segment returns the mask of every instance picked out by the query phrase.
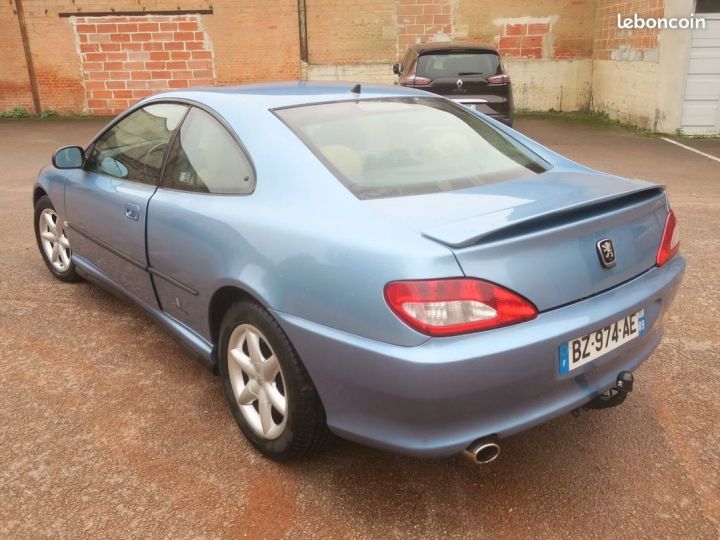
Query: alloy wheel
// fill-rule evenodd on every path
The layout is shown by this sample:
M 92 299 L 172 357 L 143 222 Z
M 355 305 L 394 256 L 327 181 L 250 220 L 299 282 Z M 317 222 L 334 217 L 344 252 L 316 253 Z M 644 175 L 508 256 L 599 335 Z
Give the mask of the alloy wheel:
M 58 223 L 58 217 L 55 211 L 50 208 L 46 208 L 40 214 L 38 228 L 42 247 L 49 261 L 56 270 L 60 272 L 65 272 L 69 269 L 71 261 L 71 256 L 70 243 L 66 236 L 62 225 Z
M 228 373 L 234 396 L 244 418 L 256 434 L 265 439 L 272 440 L 281 436 L 287 423 L 288 399 L 285 381 L 278 359 L 268 341 L 258 328 L 248 324 L 240 324 L 233 330 L 228 343 Z

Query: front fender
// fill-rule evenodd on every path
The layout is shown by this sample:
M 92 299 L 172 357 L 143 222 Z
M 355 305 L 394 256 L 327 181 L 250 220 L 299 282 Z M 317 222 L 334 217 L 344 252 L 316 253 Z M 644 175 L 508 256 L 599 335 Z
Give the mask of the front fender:
M 48 164 L 40 170 L 36 181 L 33 187 L 33 207 L 43 192 L 49 197 L 57 213 L 62 216 L 66 216 L 65 207 L 64 190 L 67 179 L 65 175 L 59 170 Z

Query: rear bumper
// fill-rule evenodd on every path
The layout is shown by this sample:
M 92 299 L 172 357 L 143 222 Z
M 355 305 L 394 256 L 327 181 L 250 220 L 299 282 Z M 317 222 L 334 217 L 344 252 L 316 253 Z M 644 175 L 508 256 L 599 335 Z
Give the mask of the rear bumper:
M 678 288 L 686 263 L 679 256 L 661 268 L 655 268 L 614 289 L 574 304 L 543 313 L 532 321 L 501 329 L 450 338 L 434 338 L 417 347 L 401 347 L 378 342 L 341 332 L 282 313 L 275 314 L 301 356 L 317 388 L 326 410 L 329 427 L 339 435 L 361 443 L 411 455 L 440 457 L 459 453 L 477 438 L 493 434 L 504 437 L 571 411 L 614 385 L 616 376 L 620 370 L 633 371 L 645 360 L 659 343 L 663 333 L 662 319 Z M 597 329 L 641 308 L 645 310 L 647 333 L 598 359 L 565 375 L 559 375 L 558 348 L 561 343 Z

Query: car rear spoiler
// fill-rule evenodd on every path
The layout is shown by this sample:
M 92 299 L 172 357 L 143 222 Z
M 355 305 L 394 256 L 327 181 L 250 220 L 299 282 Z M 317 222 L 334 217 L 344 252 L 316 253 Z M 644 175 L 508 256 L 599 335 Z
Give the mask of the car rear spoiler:
M 667 204 L 664 187 L 657 185 L 635 187 L 626 191 L 606 195 L 584 201 L 555 208 L 547 209 L 547 201 L 535 201 L 531 203 L 500 210 L 445 224 L 422 231 L 424 236 L 453 248 L 461 248 L 480 243 L 487 243 L 524 234 L 529 234 L 534 231 L 559 226 L 592 218 L 598 215 L 633 206 L 639 206 L 652 201 L 658 204 Z

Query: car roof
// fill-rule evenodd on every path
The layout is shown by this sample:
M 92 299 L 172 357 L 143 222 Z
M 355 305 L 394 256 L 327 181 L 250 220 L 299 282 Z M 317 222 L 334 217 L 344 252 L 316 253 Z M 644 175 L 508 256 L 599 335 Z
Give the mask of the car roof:
M 155 94 L 144 102 L 168 99 L 181 99 L 197 101 L 208 105 L 221 100 L 226 103 L 233 102 L 239 105 L 252 106 L 269 109 L 326 102 L 389 97 L 418 97 L 423 96 L 438 97 L 433 94 L 405 87 L 349 82 L 296 81 L 272 83 L 185 89 Z M 359 94 L 351 91 L 357 84 L 361 85 Z
M 437 51 L 459 50 L 488 52 L 497 53 L 497 51 L 494 47 L 484 44 L 448 41 L 446 42 L 431 42 L 416 44 L 409 47 L 416 52 L 420 55 Z

